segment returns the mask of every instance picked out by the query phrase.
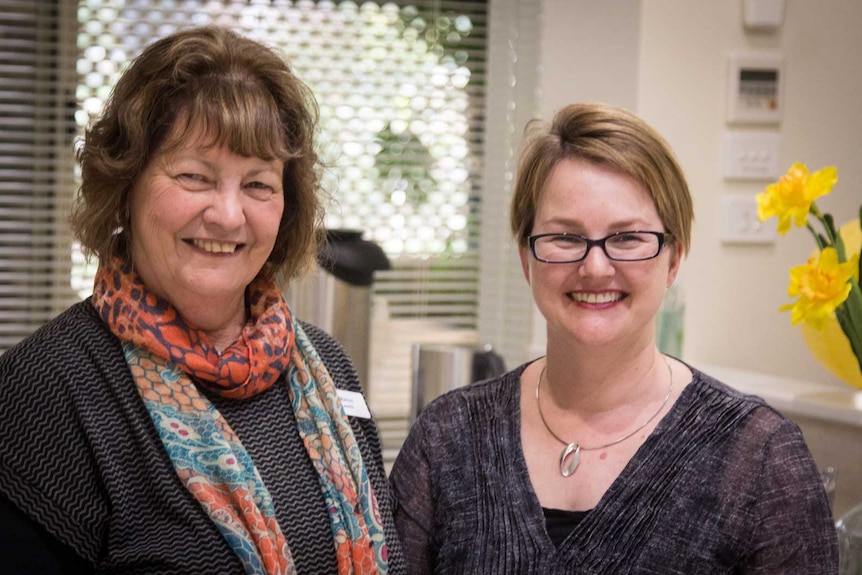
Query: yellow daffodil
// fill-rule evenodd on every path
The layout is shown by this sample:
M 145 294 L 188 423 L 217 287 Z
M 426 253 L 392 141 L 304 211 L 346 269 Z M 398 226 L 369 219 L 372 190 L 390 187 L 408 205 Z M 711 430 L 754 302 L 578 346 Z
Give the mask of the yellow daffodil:
M 837 181 L 837 169 L 833 167 L 826 167 L 814 173 L 810 174 L 805 164 L 795 163 L 779 181 L 768 186 L 764 192 L 756 196 L 759 220 L 764 221 L 774 216 L 778 217 L 778 232 L 783 235 L 791 228 L 791 220 L 796 226 L 803 227 L 807 222 L 807 217 L 813 201 L 819 197 L 830 193 Z
M 815 202 L 817 198 L 830 193 L 837 182 L 837 169 L 830 166 L 810 174 L 805 164 L 795 163 L 778 181 L 771 184 L 757 196 L 758 216 L 761 221 L 774 217 L 778 218 L 778 232 L 784 234 L 794 225 L 806 228 L 813 237 L 817 250 L 806 265 L 793 267 L 790 272 L 790 283 L 787 290 L 790 296 L 797 298 L 795 302 L 781 307 L 781 311 L 791 311 L 791 324 L 803 324 L 803 333 L 821 343 L 837 330 L 842 334 L 841 344 L 823 344 L 829 349 L 828 361 L 823 361 L 824 354 L 815 354 L 832 372 L 843 380 L 862 388 L 862 290 L 859 283 L 859 268 L 862 233 L 858 219 L 837 228 L 831 214 L 821 212 Z
M 852 285 L 849 280 L 854 277 L 858 280 L 858 265 L 859 255 L 855 254 L 850 261 L 843 263 L 839 262 L 837 251 L 830 246 L 820 252 L 818 257 L 810 257 L 807 264 L 794 267 L 790 270 L 790 284 L 788 288 L 788 296 L 798 297 L 797 302 L 780 307 L 782 311 L 792 310 L 791 321 L 795 325 L 803 321 L 817 329 L 823 327 L 834 311 L 848 298 Z

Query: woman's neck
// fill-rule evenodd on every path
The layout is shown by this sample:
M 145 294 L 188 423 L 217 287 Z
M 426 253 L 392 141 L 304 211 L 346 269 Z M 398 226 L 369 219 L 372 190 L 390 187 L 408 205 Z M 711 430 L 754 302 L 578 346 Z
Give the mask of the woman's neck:
M 592 413 L 603 413 L 624 405 L 650 398 L 657 393 L 664 393 L 667 385 L 667 371 L 663 356 L 653 343 L 649 342 L 636 349 L 629 349 L 622 353 L 618 351 L 558 349 L 549 344 L 545 361 L 545 372 L 542 390 L 561 409 L 580 413 L 585 417 Z

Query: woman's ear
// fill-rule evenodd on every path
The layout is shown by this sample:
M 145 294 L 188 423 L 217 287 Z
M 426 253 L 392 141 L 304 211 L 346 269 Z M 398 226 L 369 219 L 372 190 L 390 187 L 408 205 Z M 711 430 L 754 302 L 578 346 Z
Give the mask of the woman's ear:
M 669 288 L 674 282 L 678 274 L 681 265 L 683 254 L 683 248 L 681 244 L 677 242 L 673 242 L 671 245 L 672 250 L 671 251 L 666 287 Z
M 522 271 L 529 286 L 530 283 L 530 272 L 529 268 L 530 258 L 530 250 L 528 246 L 519 246 L 519 255 L 521 263 Z

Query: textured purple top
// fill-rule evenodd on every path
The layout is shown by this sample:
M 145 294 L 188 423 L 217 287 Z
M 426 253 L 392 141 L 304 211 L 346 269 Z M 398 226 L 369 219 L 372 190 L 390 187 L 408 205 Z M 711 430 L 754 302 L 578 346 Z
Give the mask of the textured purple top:
M 599 502 L 558 547 L 549 538 L 542 509 L 531 485 L 520 441 L 520 367 L 502 376 L 452 391 L 428 405 L 413 426 L 390 475 L 397 501 L 396 520 L 410 573 L 533 574 L 583 573 L 620 575 L 630 573 L 693 574 L 726 573 L 836 574 L 838 562 L 836 532 L 818 470 L 797 426 L 756 397 L 744 395 L 694 369 L 694 378 Z

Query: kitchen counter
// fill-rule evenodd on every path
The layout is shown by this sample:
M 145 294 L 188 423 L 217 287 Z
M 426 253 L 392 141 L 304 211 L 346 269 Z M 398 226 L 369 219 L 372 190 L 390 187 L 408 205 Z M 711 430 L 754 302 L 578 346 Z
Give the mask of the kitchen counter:
M 835 385 L 811 382 L 721 366 L 704 365 L 696 367 L 702 371 L 743 392 L 760 396 L 771 405 L 783 413 L 800 415 L 828 420 L 862 428 L 862 391 L 849 386 L 839 387 Z

